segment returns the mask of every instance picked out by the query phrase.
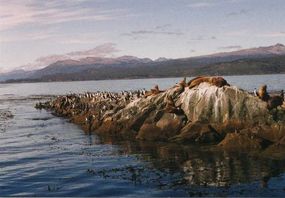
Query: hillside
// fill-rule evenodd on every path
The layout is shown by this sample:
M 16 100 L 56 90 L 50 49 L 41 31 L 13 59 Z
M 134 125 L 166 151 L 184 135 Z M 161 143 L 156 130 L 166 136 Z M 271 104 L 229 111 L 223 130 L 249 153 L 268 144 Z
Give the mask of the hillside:
M 42 76 L 40 79 L 33 78 L 35 79 L 11 80 L 7 82 L 32 81 L 66 81 L 89 80 L 117 79 L 136 78 L 145 78 L 178 77 L 188 76 L 207 75 L 241 75 L 264 74 L 276 74 L 285 73 L 285 56 L 277 56 L 279 57 L 274 57 L 258 59 L 247 59 L 221 63 L 212 64 L 204 66 L 198 67 L 194 67 L 184 62 L 176 61 L 167 62 L 158 64 L 146 65 L 139 67 L 135 67 L 131 68 L 127 67 L 118 67 L 110 66 L 93 69 L 87 69 L 83 72 L 67 73 L 62 73 Z
M 277 44 L 273 46 L 254 48 L 230 52 L 220 53 L 211 55 L 188 58 L 174 59 L 169 59 L 161 58 L 157 60 L 153 60 L 146 58 L 139 58 L 132 56 L 125 56 L 114 58 L 87 57 L 80 60 L 70 60 L 58 61 L 42 69 L 26 72 L 21 71 L 20 75 L 10 77 L 6 75 L 4 79 L 8 82 L 37 81 L 65 81 L 88 80 L 118 79 L 133 78 L 175 77 L 185 76 L 208 75 L 237 75 L 260 74 L 264 74 L 285 73 L 285 46 L 281 44 Z

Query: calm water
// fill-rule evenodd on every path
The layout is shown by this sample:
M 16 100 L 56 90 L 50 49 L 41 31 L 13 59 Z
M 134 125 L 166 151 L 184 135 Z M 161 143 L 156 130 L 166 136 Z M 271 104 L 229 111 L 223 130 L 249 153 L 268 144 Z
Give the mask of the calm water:
M 0 196 L 202 196 L 247 196 L 251 195 L 264 196 L 285 196 L 285 161 L 252 156 L 241 153 L 228 153 L 220 150 L 194 146 L 158 143 L 120 141 L 112 139 L 101 139 L 95 135 L 89 136 L 84 134 L 80 128 L 64 119 L 53 116 L 49 112 L 37 110 L 32 107 L 37 101 L 46 99 L 44 95 L 65 94 L 71 92 L 79 92 L 104 90 L 111 91 L 128 90 L 153 87 L 156 83 L 163 89 L 169 87 L 178 82 L 180 78 L 165 79 L 97 81 L 52 83 L 12 84 L 0 84 Z M 267 75 L 263 76 L 236 76 L 226 77 L 228 82 L 244 89 L 251 90 L 263 83 L 267 84 L 270 90 L 278 90 L 285 89 L 285 75 Z M 262 186 L 265 180 L 269 180 L 267 187 Z

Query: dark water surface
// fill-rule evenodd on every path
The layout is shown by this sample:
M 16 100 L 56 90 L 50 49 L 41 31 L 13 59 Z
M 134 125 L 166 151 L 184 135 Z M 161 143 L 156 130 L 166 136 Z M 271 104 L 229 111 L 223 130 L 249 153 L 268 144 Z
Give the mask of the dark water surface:
M 265 158 L 245 153 L 230 153 L 211 147 L 201 146 L 129 141 L 121 141 L 110 138 L 101 139 L 95 135 L 85 135 L 79 127 L 62 118 L 55 117 L 50 112 L 33 109 L 34 104 L 40 100 L 45 100 L 49 95 L 76 92 L 103 90 L 117 91 L 123 89 L 149 88 L 154 84 L 158 84 L 165 88 L 171 86 L 181 79 L 153 79 L 149 80 L 97 81 L 60 83 L 10 84 L 0 84 L 0 196 L 254 196 L 285 196 L 285 161 Z M 260 84 L 262 78 L 267 80 L 266 84 L 274 90 L 284 89 L 285 81 L 285 75 L 267 75 L 261 76 L 226 77 L 229 82 L 236 81 L 240 82 L 239 86 L 245 89 L 251 90 L 253 86 Z

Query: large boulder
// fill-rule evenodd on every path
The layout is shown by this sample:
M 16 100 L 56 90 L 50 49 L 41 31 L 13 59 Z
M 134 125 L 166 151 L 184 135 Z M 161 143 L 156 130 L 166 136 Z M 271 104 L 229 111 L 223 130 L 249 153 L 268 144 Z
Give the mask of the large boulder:
M 247 132 L 241 131 L 243 132 L 235 133 L 227 133 L 226 137 L 219 143 L 219 146 L 225 149 L 237 151 L 241 151 L 245 152 L 253 150 L 260 150 L 265 148 L 271 144 L 272 143 L 262 138 L 254 136 L 254 134 L 249 133 L 251 132 Z
M 243 90 L 233 86 L 227 86 L 221 87 L 211 86 L 206 83 L 201 83 L 198 87 L 191 89 L 186 89 L 181 95 L 178 101 L 189 120 L 193 122 L 198 121 L 213 123 L 217 123 L 221 124 L 232 121 L 236 121 L 253 124 L 258 123 L 272 123 L 272 117 L 267 108 L 267 103 L 262 101 L 257 97 L 255 97 L 247 92 Z
M 217 132 L 210 124 L 198 122 L 193 122 L 195 123 L 190 122 L 183 128 L 179 134 L 171 138 L 170 137 L 170 141 L 177 142 L 183 142 L 210 143 L 215 143 L 221 140 L 222 139 L 222 135 Z
M 186 121 L 187 121 L 185 116 L 179 116 L 175 114 L 169 113 L 164 113 L 160 119 L 156 122 L 155 123 L 155 119 L 151 120 L 149 118 L 148 122 L 145 122 L 140 129 L 136 138 L 142 140 L 152 140 L 150 141 L 157 140 L 166 140 L 171 137 L 179 133 L 180 129 L 185 125 Z

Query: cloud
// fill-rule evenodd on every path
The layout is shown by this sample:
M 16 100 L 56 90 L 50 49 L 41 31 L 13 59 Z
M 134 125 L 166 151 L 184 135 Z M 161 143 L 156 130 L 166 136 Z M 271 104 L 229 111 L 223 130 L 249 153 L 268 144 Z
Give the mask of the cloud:
M 70 34 L 66 33 L 58 32 L 58 30 L 53 28 L 48 28 L 50 29 L 39 30 L 31 32 L 21 32 L 21 36 L 18 35 L 20 34 L 4 34 L 0 36 L 0 43 L 4 43 L 23 42 L 40 41 L 47 40 L 51 42 L 56 42 L 60 44 L 93 44 L 91 43 L 97 44 L 98 42 L 102 43 L 107 42 L 107 41 L 102 33 L 78 33 L 74 32 Z
M 136 31 L 133 31 L 129 34 L 134 35 L 140 35 L 153 34 L 168 35 L 175 35 L 179 36 L 184 34 L 183 33 L 178 31 L 161 31 L 145 30 L 140 30 Z
M 144 30 L 138 30 L 132 31 L 128 33 L 124 33 L 120 35 L 130 37 L 135 40 L 140 38 L 144 38 L 144 36 L 158 35 L 169 36 L 180 36 L 184 35 L 184 33 L 180 31 L 176 30 L 170 30 L 171 24 L 163 24 L 165 25 L 160 25 L 156 26 L 153 28 L 148 29 Z
M 231 37 L 234 36 L 232 37 L 240 36 L 244 36 L 249 34 L 249 31 L 247 30 L 237 30 L 235 31 L 225 32 L 224 34 L 225 36 L 229 36 Z
M 171 27 L 171 24 L 166 24 L 162 25 L 159 25 L 154 27 L 154 29 L 162 30 L 163 28 L 163 30 L 168 28 Z
M 216 36 L 203 36 L 201 35 L 190 39 L 190 41 L 195 41 L 210 40 L 216 40 L 217 39 Z
M 226 14 L 226 16 L 232 16 L 247 15 L 250 11 L 251 10 L 242 9 L 237 12 L 231 12 Z
M 217 4 L 210 2 L 212 3 L 208 2 L 199 2 L 195 3 L 192 3 L 187 5 L 188 7 L 193 8 L 198 8 L 211 7 L 216 5 Z
M 21 33 L 21 36 L 17 35 L 17 36 L 9 34 L 10 35 L 1 35 L 0 39 L 0 43 L 16 42 L 19 41 L 35 41 L 47 39 L 57 36 L 59 36 L 58 33 L 55 32 L 50 30 L 44 30 L 46 31 L 40 30 L 42 31 L 34 32 L 25 32 Z
M 78 59 L 90 56 L 95 57 L 104 57 L 109 56 L 119 51 L 119 50 L 115 48 L 115 44 L 113 43 L 105 43 L 107 44 L 100 45 L 90 50 L 82 51 L 77 51 L 68 53 L 65 55 L 72 57 L 70 58 L 79 60 Z
M 230 45 L 232 46 L 227 46 L 219 47 L 219 49 L 226 50 L 240 49 L 243 47 L 239 45 Z
M 13 28 L 29 24 L 46 25 L 52 24 L 63 23 L 73 21 L 81 21 L 85 20 L 94 21 L 115 20 L 121 17 L 125 16 L 125 10 L 119 9 L 115 10 L 99 10 L 98 8 L 87 6 L 85 3 L 88 1 L 69 1 L 65 0 L 55 1 L 52 0 L 48 1 L 40 1 L 36 0 L 24 1 L 9 0 L 9 1 L 4 0 L 0 0 L 0 30 L 4 30 Z
M 279 32 L 275 32 L 261 33 L 257 34 L 258 37 L 272 38 L 285 37 L 285 31 L 281 31 Z
M 242 1 L 245 1 L 243 0 L 203 0 L 205 1 L 200 0 L 196 0 L 196 2 L 191 3 L 186 6 L 194 9 L 199 8 L 206 8 L 210 7 L 219 6 L 227 3 L 228 4 L 238 3 Z
M 57 55 L 56 54 L 38 58 L 32 63 L 27 64 L 19 67 L 17 69 L 31 70 L 44 68 L 45 67 L 55 62 L 70 59 L 75 60 L 79 60 L 83 58 L 90 57 L 110 57 L 114 56 L 115 53 L 119 51 L 114 43 L 106 43 L 89 50 L 79 51 L 70 52 L 65 54 Z

